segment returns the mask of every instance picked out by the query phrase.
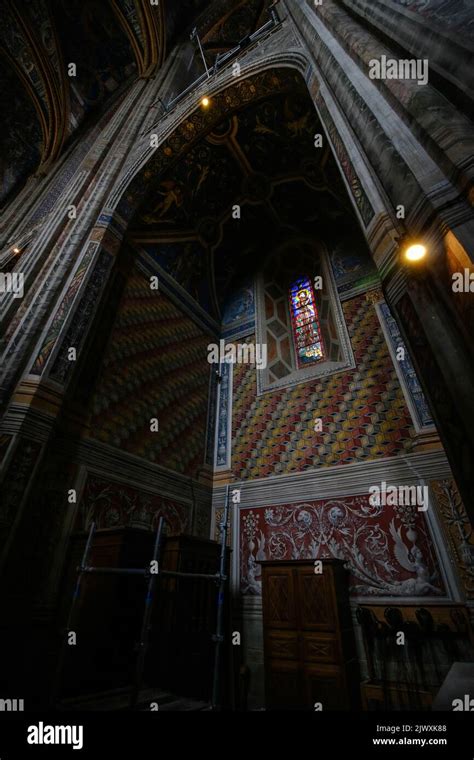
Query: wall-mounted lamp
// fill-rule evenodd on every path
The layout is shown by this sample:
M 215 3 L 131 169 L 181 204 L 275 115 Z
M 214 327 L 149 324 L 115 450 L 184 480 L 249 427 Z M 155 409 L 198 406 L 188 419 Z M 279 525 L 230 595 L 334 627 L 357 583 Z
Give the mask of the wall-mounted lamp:
M 399 245 L 400 257 L 405 265 L 415 265 L 421 263 L 426 257 L 428 253 L 428 249 L 422 240 L 407 235 L 399 238 Z
M 406 261 L 415 263 L 421 261 L 426 257 L 427 253 L 427 247 L 420 243 L 411 243 L 406 246 L 404 253 L 404 257 Z

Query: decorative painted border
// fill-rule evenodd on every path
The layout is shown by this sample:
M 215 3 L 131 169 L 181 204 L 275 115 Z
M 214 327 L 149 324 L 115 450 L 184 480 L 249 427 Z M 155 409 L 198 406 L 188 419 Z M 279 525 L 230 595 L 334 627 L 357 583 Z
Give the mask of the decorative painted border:
M 464 589 L 467 599 L 472 602 L 474 598 L 474 531 L 454 480 L 450 479 L 433 481 L 431 485 L 438 507 L 443 524 L 445 539 L 455 559 L 460 582 Z
M 210 364 L 210 374 L 208 390 L 208 408 L 206 432 L 205 450 L 204 463 L 213 469 L 215 462 L 215 449 L 216 431 L 217 409 L 217 395 L 218 391 L 217 374 L 216 370 Z
M 290 504 L 317 499 L 336 498 L 367 494 L 370 487 L 383 481 L 393 485 L 429 484 L 433 481 L 453 477 L 444 452 L 434 451 L 370 461 L 329 467 L 316 471 L 308 471 L 291 475 L 281 475 L 250 481 L 233 483 L 233 489 L 240 490 L 241 505 L 232 509 L 233 557 L 232 564 L 232 586 L 234 593 L 239 594 L 240 572 L 240 559 L 239 510 L 245 508 Z M 447 601 L 463 601 L 462 592 L 447 549 L 440 517 L 430 486 L 430 507 L 426 513 L 429 530 L 436 549 L 448 596 L 438 600 L 440 604 Z M 213 512 L 222 508 L 225 493 L 224 486 L 213 490 Z M 433 603 L 433 596 L 426 599 L 418 597 L 412 599 L 404 597 L 402 602 Z M 379 597 L 376 602 L 394 603 L 395 597 Z M 351 601 L 356 602 L 363 600 L 355 597 Z M 211 524 L 215 524 L 215 515 Z
M 61 384 L 65 384 L 73 370 L 74 362 L 68 361 L 68 353 L 69 347 L 74 346 L 78 355 L 85 341 L 92 316 L 96 311 L 100 302 L 100 294 L 104 290 L 113 262 L 113 256 L 104 250 L 101 250 L 82 297 L 78 304 L 77 316 L 71 323 L 59 348 L 50 373 L 50 378 Z
M 384 300 L 374 305 L 381 325 L 392 360 L 398 377 L 417 433 L 437 432 L 432 418 L 423 392 L 410 357 L 395 319 L 392 315 L 388 306 Z M 406 359 L 401 363 L 396 356 L 398 348 L 404 348 Z
M 232 415 L 233 373 L 233 364 L 226 362 L 222 362 L 219 369 L 220 381 L 218 388 L 215 451 L 214 459 L 216 471 L 228 470 L 231 466 Z
M 429 490 L 429 507 L 425 514 L 425 523 L 428 535 L 432 542 L 436 558 L 437 568 L 440 573 L 442 585 L 446 592 L 437 596 L 430 595 L 426 596 L 398 595 L 399 594 L 375 595 L 351 595 L 351 603 L 392 603 L 404 604 L 408 603 L 431 604 L 460 601 L 461 597 L 458 579 L 452 568 L 451 561 L 446 548 L 440 520 L 435 507 L 436 501 L 431 490 Z M 235 580 L 240 594 L 244 596 L 241 591 L 241 577 L 240 554 L 242 545 L 240 511 L 254 508 L 240 505 L 236 510 L 237 530 L 235 534 L 234 553 L 238 555 L 238 571 Z M 292 501 L 284 505 L 295 509 L 321 502 L 313 496 L 312 500 Z M 411 473 L 406 479 L 406 485 L 427 485 L 424 481 L 414 478 Z M 342 496 L 336 496 L 328 499 L 329 502 L 351 498 L 355 494 L 346 494 Z M 272 508 L 278 505 L 268 503 L 264 507 Z
M 222 331 L 221 337 L 231 341 L 236 340 L 242 337 L 246 337 L 251 334 L 255 333 L 255 319 L 251 319 L 246 322 Z
M 320 91 L 315 96 L 314 101 L 318 108 L 323 126 L 325 126 L 328 135 L 332 144 L 340 166 L 346 178 L 349 187 L 365 225 L 367 228 L 375 216 L 375 211 L 372 206 L 365 191 L 362 186 L 351 161 L 349 155 L 339 134 Z
M 93 266 L 92 262 L 100 246 L 99 242 L 89 240 L 86 246 L 86 248 L 62 299 L 61 303 L 52 320 L 46 335 L 42 340 L 42 344 L 31 369 L 29 374 L 36 375 L 41 375 L 44 371 L 46 365 L 53 351 L 62 328 L 69 315 L 71 314 L 72 305 L 77 297 L 85 278 L 90 275 Z
M 254 277 L 253 279 L 252 287 L 253 291 L 253 314 L 233 325 L 229 325 L 221 330 L 221 337 L 225 339 L 234 340 L 239 338 L 248 336 L 255 333 L 256 315 L 256 282 Z

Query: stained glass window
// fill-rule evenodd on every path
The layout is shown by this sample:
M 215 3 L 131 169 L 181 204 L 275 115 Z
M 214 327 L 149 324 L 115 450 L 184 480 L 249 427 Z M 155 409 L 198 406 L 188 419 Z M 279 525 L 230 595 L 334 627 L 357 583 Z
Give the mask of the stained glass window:
M 293 333 L 298 365 L 298 369 L 324 359 L 324 348 L 319 321 L 319 317 L 314 288 L 309 277 L 301 277 L 290 286 L 290 309 Z

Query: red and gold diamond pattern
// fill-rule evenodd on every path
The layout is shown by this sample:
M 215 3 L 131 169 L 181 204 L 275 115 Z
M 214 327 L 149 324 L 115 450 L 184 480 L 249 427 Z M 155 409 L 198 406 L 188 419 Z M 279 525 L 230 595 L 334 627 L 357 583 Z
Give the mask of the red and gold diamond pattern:
M 343 309 L 357 365 L 355 369 L 257 397 L 255 366 L 239 365 L 234 366 L 232 470 L 236 478 L 242 480 L 301 471 L 316 467 L 331 466 L 404 454 L 411 450 L 415 433 L 409 411 L 373 305 L 362 295 L 343 303 Z M 315 432 L 315 421 L 319 417 L 322 421 L 322 432 Z
M 207 346 L 210 339 L 163 294 L 150 289 L 148 280 L 136 272 L 129 279 L 106 355 L 96 393 L 92 405 L 91 434 L 94 438 L 177 472 L 193 476 L 203 462 L 209 378 L 209 365 L 207 361 Z M 159 422 L 159 432 L 150 432 L 150 419 L 156 417 Z

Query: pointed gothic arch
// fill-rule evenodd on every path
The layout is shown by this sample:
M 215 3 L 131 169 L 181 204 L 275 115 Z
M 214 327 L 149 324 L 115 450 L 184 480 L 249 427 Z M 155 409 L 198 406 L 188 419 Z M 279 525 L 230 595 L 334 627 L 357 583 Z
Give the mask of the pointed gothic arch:
M 52 419 L 58 413 L 76 368 L 63 360 L 75 336 L 80 335 L 79 354 L 96 320 L 98 306 L 102 303 L 131 219 L 154 176 L 173 161 L 173 154 L 164 151 L 185 149 L 209 128 L 217 111 L 199 112 L 199 98 L 207 94 L 221 110 L 220 117 L 240 104 L 251 102 L 255 95 L 252 86 L 264 87 L 274 72 L 295 71 L 303 78 L 322 123 L 354 208 L 382 278 L 387 299 L 400 321 L 402 332 L 432 403 L 440 429 L 445 432 L 446 447 L 469 510 L 473 490 L 469 488 L 468 443 L 474 429 L 470 424 L 470 404 L 465 390 L 458 387 L 462 378 L 457 369 L 464 355 L 449 351 L 457 339 L 454 328 L 445 317 L 444 304 L 437 313 L 436 292 L 420 281 L 411 282 L 407 288 L 407 274 L 398 265 L 398 239 L 405 226 L 396 219 L 393 201 L 399 188 L 403 200 L 420 193 L 412 211 L 412 223 L 418 222 L 436 251 L 442 248 L 445 232 L 427 194 L 413 175 L 420 170 L 419 163 L 410 174 L 407 164 L 410 151 L 416 151 L 417 142 L 390 141 L 374 112 L 367 108 L 364 98 L 369 99 L 374 110 L 383 96 L 364 85 L 362 95 L 355 90 L 353 82 L 330 73 L 331 57 L 323 45 L 318 52 L 319 63 L 288 24 L 242 56 L 240 77 L 234 78 L 231 68 L 222 71 L 210 82 L 191 93 L 171 112 L 154 125 L 148 121 L 124 163 L 122 171 L 111 184 L 100 214 L 69 226 L 66 239 L 85 240 L 75 265 L 68 271 L 59 288 L 48 293 L 51 312 L 45 328 L 35 328 L 35 315 L 46 310 L 46 301 L 39 298 L 28 301 L 15 326 L 20 325 L 21 333 L 10 332 L 1 386 L 3 390 L 11 390 L 14 382 L 24 372 L 13 403 L 35 404 L 52 407 Z M 345 111 L 353 97 L 360 105 L 361 118 L 368 118 L 366 131 L 358 123 L 350 124 Z M 158 148 L 151 147 L 149 136 L 154 129 L 159 135 Z M 422 314 L 428 307 L 434 320 L 425 327 Z M 393 173 L 386 173 L 388 155 L 393 161 Z M 17 412 L 14 407 L 7 417 L 8 425 Z M 427 381 L 437 383 L 433 393 Z M 406 178 L 408 190 L 404 196 L 403 182 Z M 153 90 L 147 101 L 153 107 Z M 427 153 L 420 147 L 422 158 Z

